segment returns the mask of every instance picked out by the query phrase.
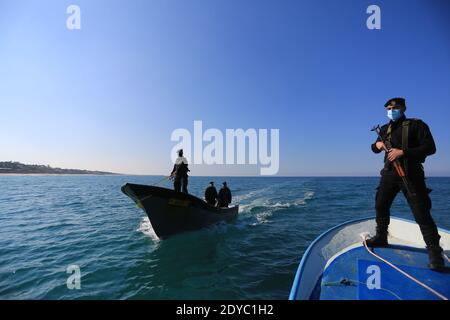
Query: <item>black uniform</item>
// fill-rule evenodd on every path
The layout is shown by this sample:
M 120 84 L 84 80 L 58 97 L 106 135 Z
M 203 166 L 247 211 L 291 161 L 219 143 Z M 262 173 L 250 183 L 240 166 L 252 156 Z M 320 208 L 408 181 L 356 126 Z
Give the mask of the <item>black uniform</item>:
M 174 175 L 174 190 L 178 192 L 188 193 L 187 187 L 188 183 L 188 173 L 190 170 L 188 169 L 188 165 L 182 161 L 181 163 L 175 164 L 173 169 L 171 175 Z
M 412 195 L 409 197 L 402 181 L 385 154 L 385 165 L 381 172 L 381 177 L 376 196 L 376 217 L 377 227 L 383 230 L 387 230 L 390 220 L 390 208 L 397 193 L 401 190 L 406 197 L 415 219 L 420 227 L 425 243 L 429 249 L 438 249 L 440 237 L 435 223 L 430 212 L 432 205 L 429 193 L 432 191 L 426 187 L 424 171 L 422 164 L 428 156 L 436 153 L 436 146 L 429 128 L 424 122 L 418 119 L 407 119 L 403 116 L 398 120 L 387 124 L 382 127 L 380 133 L 383 138 L 388 137 L 390 132 L 390 140 L 393 148 L 402 149 L 405 155 L 399 159 L 405 169 Z M 404 130 L 403 122 L 408 120 L 408 140 L 406 146 L 402 146 L 403 142 L 402 139 Z M 377 153 L 381 152 L 374 143 L 372 147 L 373 152 Z
M 212 185 L 209 185 L 205 191 L 205 199 L 207 203 L 213 206 L 215 206 L 218 195 L 216 188 Z
M 221 207 L 228 207 L 232 200 L 232 197 L 230 189 L 226 186 L 223 186 L 220 190 L 218 196 L 218 206 Z

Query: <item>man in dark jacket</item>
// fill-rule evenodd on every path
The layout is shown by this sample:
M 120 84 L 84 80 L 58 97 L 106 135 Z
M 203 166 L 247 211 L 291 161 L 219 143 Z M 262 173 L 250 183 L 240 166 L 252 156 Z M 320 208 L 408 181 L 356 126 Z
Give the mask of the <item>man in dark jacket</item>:
M 211 181 L 209 186 L 206 188 L 205 193 L 205 198 L 206 202 L 212 206 L 215 206 L 216 204 L 216 200 L 218 196 L 218 194 L 213 182 Z
M 220 190 L 218 196 L 218 207 L 228 207 L 232 200 L 232 197 L 230 189 L 227 187 L 227 183 L 225 182 L 223 182 L 223 186 Z
M 390 141 L 392 148 L 384 157 L 385 163 L 384 167 L 381 171 L 381 179 L 377 190 L 375 203 L 376 213 L 376 235 L 366 241 L 369 247 L 387 246 L 388 227 L 390 222 L 390 208 L 398 192 L 402 191 L 406 198 L 416 221 L 420 228 L 429 253 L 429 267 L 434 270 L 440 270 L 445 266 L 442 254 L 442 249 L 439 244 L 440 236 L 430 212 L 432 205 L 429 195 L 431 191 L 425 184 L 425 176 L 423 166 L 425 159 L 436 152 L 436 146 L 429 128 L 422 120 L 405 118 L 406 103 L 404 98 L 394 98 L 385 103 L 385 108 L 391 121 L 385 125 L 381 127 L 380 134 L 385 141 Z M 398 159 L 405 171 L 411 192 L 409 195 L 401 178 L 393 166 L 392 162 Z M 385 147 L 384 143 L 379 139 L 371 145 L 373 153 L 380 153 Z
M 174 190 L 178 192 L 188 193 L 187 187 L 188 183 L 188 174 L 186 174 L 190 171 L 188 168 L 188 163 L 187 159 L 183 156 L 183 150 L 181 149 L 179 150 L 178 151 L 178 158 L 177 158 L 172 171 L 169 178 L 173 179 L 174 183 Z

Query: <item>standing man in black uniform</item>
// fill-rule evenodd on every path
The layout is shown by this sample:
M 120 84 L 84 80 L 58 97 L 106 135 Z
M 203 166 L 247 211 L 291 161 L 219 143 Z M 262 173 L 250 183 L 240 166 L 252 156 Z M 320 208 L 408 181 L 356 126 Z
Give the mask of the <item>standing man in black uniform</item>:
M 209 186 L 206 188 L 205 193 L 205 198 L 206 202 L 212 206 L 215 206 L 218 195 L 218 194 L 213 181 L 211 181 Z
M 435 143 L 429 128 L 422 120 L 405 118 L 406 103 L 404 98 L 394 98 L 385 103 L 385 107 L 391 122 L 381 127 L 380 134 L 385 140 L 391 142 L 392 148 L 384 157 L 385 165 L 381 172 L 381 177 L 375 201 L 377 227 L 375 236 L 367 240 L 367 245 L 371 247 L 380 247 L 388 245 L 387 238 L 390 219 L 390 210 L 392 203 L 399 191 L 403 192 L 413 213 L 414 217 L 420 228 L 429 253 L 429 269 L 440 270 L 445 266 L 442 254 L 442 249 L 439 244 L 440 236 L 430 212 L 432 205 L 429 195 L 431 190 L 426 187 L 423 165 L 426 157 L 435 153 L 436 149 Z M 393 167 L 392 163 L 397 158 L 400 162 L 406 173 L 411 194 L 408 194 L 401 178 Z M 371 145 L 373 153 L 380 153 L 384 148 L 384 144 L 379 138 Z
M 218 207 L 228 207 L 229 205 L 232 201 L 232 197 L 230 189 L 228 187 L 226 182 L 223 182 L 223 187 L 219 190 L 218 197 Z
M 187 187 L 188 183 L 188 172 L 190 171 L 188 168 L 188 163 L 187 159 L 183 156 L 183 150 L 181 149 L 179 150 L 178 151 L 178 158 L 177 158 L 172 171 L 170 175 L 170 178 L 174 180 L 174 190 L 178 192 L 188 193 Z

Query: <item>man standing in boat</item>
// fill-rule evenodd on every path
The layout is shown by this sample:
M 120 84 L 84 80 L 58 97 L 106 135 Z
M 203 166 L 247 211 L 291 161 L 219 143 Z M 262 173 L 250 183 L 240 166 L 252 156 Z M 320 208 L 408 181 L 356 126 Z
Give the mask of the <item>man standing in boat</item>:
M 182 149 L 178 150 L 178 158 L 177 158 L 172 171 L 169 178 L 173 179 L 174 183 L 174 190 L 178 192 L 188 193 L 187 187 L 188 183 L 188 172 L 190 171 L 188 168 L 188 163 L 187 159 L 183 156 L 183 150 Z
M 205 193 L 205 198 L 206 202 L 212 206 L 215 206 L 218 195 L 218 194 L 213 181 L 211 181 L 209 186 L 206 188 Z
M 223 187 L 219 190 L 218 199 L 218 207 L 228 207 L 232 200 L 232 197 L 230 189 L 227 187 L 227 183 L 225 182 L 223 182 Z
M 421 119 L 407 119 L 405 115 L 406 105 L 404 98 L 393 98 L 386 102 L 385 107 L 390 122 L 380 128 L 380 135 L 385 142 L 389 142 L 392 147 L 385 155 L 385 165 L 381 172 L 381 178 L 377 190 L 375 202 L 376 214 L 376 235 L 366 241 L 369 247 L 382 247 L 388 245 L 387 238 L 390 219 L 390 208 L 398 192 L 402 191 L 405 196 L 422 233 L 429 255 L 429 269 L 440 270 L 445 266 L 442 254 L 442 249 L 439 244 L 440 235 L 430 212 L 432 205 L 429 195 L 431 191 L 426 185 L 423 164 L 426 158 L 436 152 L 435 143 L 429 128 Z M 371 145 L 373 153 L 379 153 L 383 150 L 387 150 L 385 143 L 379 138 Z M 406 179 L 402 179 L 396 170 L 395 166 L 401 166 L 406 175 Z

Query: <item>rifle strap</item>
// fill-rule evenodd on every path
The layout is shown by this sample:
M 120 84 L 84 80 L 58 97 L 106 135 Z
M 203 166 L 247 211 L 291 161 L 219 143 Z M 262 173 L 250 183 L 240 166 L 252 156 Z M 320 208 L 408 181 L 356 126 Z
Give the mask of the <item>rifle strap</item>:
M 391 141 L 392 133 L 392 124 L 389 124 L 386 134 L 386 140 L 390 142 Z
M 409 130 L 410 121 L 409 120 L 405 120 L 402 124 L 402 150 L 405 152 L 408 148 Z M 408 169 L 408 162 L 404 157 L 403 162 L 405 170 L 405 174 L 407 175 Z
M 392 132 L 392 124 L 389 124 L 386 134 L 386 138 L 385 141 L 391 142 Z M 391 163 L 386 157 L 384 168 L 385 171 L 389 170 Z

